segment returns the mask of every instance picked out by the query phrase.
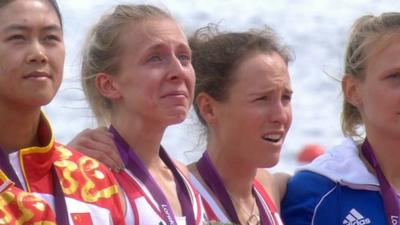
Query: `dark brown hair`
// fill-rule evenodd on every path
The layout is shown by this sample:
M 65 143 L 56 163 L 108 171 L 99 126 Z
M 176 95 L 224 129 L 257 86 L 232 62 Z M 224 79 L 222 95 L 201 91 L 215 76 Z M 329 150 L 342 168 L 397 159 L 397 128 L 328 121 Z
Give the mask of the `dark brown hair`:
M 196 75 L 195 99 L 202 92 L 206 93 L 218 101 L 225 101 L 228 97 L 228 91 L 234 80 L 233 72 L 239 65 L 245 57 L 256 52 L 267 53 L 277 52 L 287 64 L 291 61 L 291 55 L 286 46 L 280 44 L 279 40 L 274 30 L 268 27 L 258 30 L 251 30 L 244 32 L 220 32 L 216 24 L 211 24 L 207 26 L 199 29 L 189 39 L 189 44 L 192 50 L 192 62 Z M 201 123 L 206 126 L 206 124 L 199 111 L 197 104 L 194 104 L 194 108 Z
M 60 13 L 59 7 L 56 0 L 45 0 L 48 1 L 55 11 L 59 19 L 61 27 L 62 27 L 63 23 L 62 22 L 61 11 Z M 0 8 L 1 8 L 14 1 L 16 0 L 0 0 Z

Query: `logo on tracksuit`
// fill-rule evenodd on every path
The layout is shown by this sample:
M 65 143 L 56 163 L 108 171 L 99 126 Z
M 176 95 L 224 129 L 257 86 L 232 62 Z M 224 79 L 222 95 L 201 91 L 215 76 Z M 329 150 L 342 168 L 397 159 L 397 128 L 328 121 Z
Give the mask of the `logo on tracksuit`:
M 366 225 L 371 223 L 371 221 L 370 219 L 365 217 L 359 213 L 355 208 L 351 209 L 346 217 L 343 221 L 343 225 Z

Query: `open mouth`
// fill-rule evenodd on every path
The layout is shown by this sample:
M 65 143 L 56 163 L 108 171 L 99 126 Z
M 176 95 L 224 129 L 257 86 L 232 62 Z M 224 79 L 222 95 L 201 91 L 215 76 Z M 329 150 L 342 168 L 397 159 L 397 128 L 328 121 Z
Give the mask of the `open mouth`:
M 270 135 L 266 135 L 262 137 L 264 140 L 275 143 L 279 142 L 283 137 L 283 135 L 279 134 L 268 134 Z

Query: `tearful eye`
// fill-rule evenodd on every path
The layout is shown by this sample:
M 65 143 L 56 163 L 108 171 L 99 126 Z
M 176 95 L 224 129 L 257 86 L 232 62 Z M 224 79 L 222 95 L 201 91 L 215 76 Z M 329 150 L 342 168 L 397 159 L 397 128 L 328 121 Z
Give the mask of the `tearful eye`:
M 387 78 L 392 79 L 399 79 L 400 77 L 400 73 L 394 73 L 389 75 L 388 74 Z
M 257 98 L 256 97 L 255 101 L 264 101 L 268 100 L 268 97 L 266 96 L 262 96 Z
M 282 98 L 284 101 L 289 102 L 291 101 L 292 97 L 292 95 L 283 95 Z
M 191 57 L 189 55 L 185 54 L 182 54 L 178 56 L 178 58 L 181 62 L 186 63 L 191 61 Z
M 154 56 L 150 56 L 147 61 L 150 62 L 158 62 L 162 60 L 162 58 L 158 55 L 152 55 Z

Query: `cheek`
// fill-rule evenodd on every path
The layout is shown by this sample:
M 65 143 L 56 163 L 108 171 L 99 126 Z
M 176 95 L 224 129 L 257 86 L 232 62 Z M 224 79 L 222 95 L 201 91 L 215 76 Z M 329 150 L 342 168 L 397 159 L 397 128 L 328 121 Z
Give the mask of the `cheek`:
M 9 64 L 1 59 L 0 58 L 1 63 L 0 61 L 0 76 L 4 76 L 2 77 L 7 76 L 5 75 L 10 73 L 10 71 Z
M 7 89 L 7 87 L 11 86 L 9 80 L 7 76 L 4 75 L 6 74 L 0 74 L 0 93 Z
M 292 112 L 291 106 L 289 106 L 286 112 L 287 118 L 287 123 L 288 127 L 290 127 L 292 122 L 293 117 Z
M 49 64 L 49 65 L 53 71 L 55 78 L 55 84 L 58 88 L 60 86 L 63 78 L 64 66 L 65 57 L 65 53 L 64 48 L 59 48 L 55 49 L 52 49 L 54 50 L 48 52 Z
M 232 123 L 237 125 L 240 132 L 242 126 L 248 130 L 252 130 L 256 131 L 264 126 L 267 121 L 268 116 L 267 118 L 266 114 L 265 109 L 255 108 L 247 108 L 247 110 L 240 110 L 248 106 L 241 106 L 238 110 L 240 113 L 237 114 L 236 118 L 232 120 Z M 227 113 L 234 113 L 231 111 Z
M 131 82 L 126 84 L 125 87 L 126 91 L 134 98 L 142 98 L 147 101 L 150 100 L 152 101 L 156 101 L 157 97 L 160 95 L 161 91 L 161 81 L 157 79 L 151 79 L 144 77 L 142 78 L 144 79 L 135 79 L 138 78 L 139 77 L 134 77 L 136 78 L 131 80 Z
M 23 61 L 24 58 L 23 55 L 17 53 L 13 53 L 11 54 L 1 55 L 0 58 L 0 75 L 9 74 L 18 74 L 18 70 L 19 72 L 21 69 L 21 65 Z
M 65 53 L 64 49 L 60 49 L 60 50 L 52 52 L 52 55 L 49 57 L 53 59 L 53 61 L 54 67 L 57 68 L 57 72 L 58 71 L 62 73 L 62 72 L 64 68 L 65 57 Z
M 217 120 L 217 125 L 220 129 L 221 128 L 227 132 L 231 132 L 232 130 L 236 130 L 238 125 L 244 123 L 242 124 L 246 124 L 246 121 L 244 121 L 237 109 L 230 105 L 225 105 L 224 107 L 216 108 L 218 109 L 213 111 Z
M 195 78 L 195 73 L 192 68 L 189 72 L 188 77 L 188 86 L 189 90 L 191 90 L 193 96 L 194 91 L 196 76 Z
M 63 57 L 59 59 L 58 59 L 56 72 L 57 74 L 56 84 L 57 88 L 61 85 L 63 79 L 64 65 L 64 57 Z
M 378 94 L 377 92 L 372 90 L 373 91 L 367 91 L 363 93 L 362 97 L 358 106 L 359 111 L 360 111 L 363 113 L 368 113 L 368 111 L 373 111 L 381 109 L 385 108 L 384 107 L 385 102 L 384 99 L 387 99 L 386 93 L 382 93 Z

